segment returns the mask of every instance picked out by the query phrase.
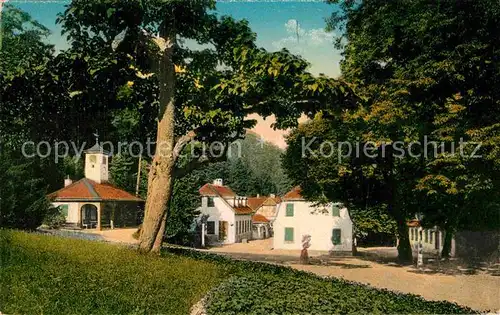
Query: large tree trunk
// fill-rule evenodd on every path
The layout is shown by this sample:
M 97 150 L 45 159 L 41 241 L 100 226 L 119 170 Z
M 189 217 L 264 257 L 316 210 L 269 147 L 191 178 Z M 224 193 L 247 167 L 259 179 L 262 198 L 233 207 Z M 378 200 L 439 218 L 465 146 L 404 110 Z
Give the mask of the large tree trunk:
M 396 220 L 397 222 L 398 244 L 397 248 L 398 252 L 398 258 L 399 262 L 404 263 L 413 263 L 412 251 L 409 238 L 408 228 L 405 216 L 401 216 Z
M 148 179 L 148 188 L 142 234 L 140 238 L 139 251 L 146 253 L 151 252 L 162 224 L 162 220 L 167 212 L 168 204 L 171 196 L 173 181 L 173 173 L 175 161 L 173 152 L 175 139 L 174 92 L 175 85 L 174 80 L 174 66 L 172 58 L 174 46 L 175 36 L 171 35 L 161 34 L 163 39 L 165 39 L 163 51 L 159 61 L 159 70 L 158 77 L 160 94 L 159 98 L 160 108 L 155 156 L 154 156 Z
M 441 257 L 446 259 L 450 258 L 452 243 L 453 233 L 452 229 L 448 228 L 445 231 L 445 233 L 442 251 L 441 252 Z
M 167 211 L 164 215 L 161 222 L 160 228 L 156 237 L 152 250 L 152 252 L 156 253 L 160 253 L 162 242 L 163 244 L 165 233 L 167 220 L 168 218 L 168 209 Z
M 388 184 L 387 194 L 388 206 L 388 213 L 395 219 L 397 226 L 397 231 L 398 243 L 397 247 L 398 253 L 398 261 L 401 263 L 412 263 L 413 261 L 411 245 L 410 245 L 408 229 L 405 212 L 400 205 L 398 193 L 399 193 L 394 171 L 395 167 L 394 157 L 392 149 L 392 146 L 388 146 L 387 170 L 384 174 L 385 179 Z

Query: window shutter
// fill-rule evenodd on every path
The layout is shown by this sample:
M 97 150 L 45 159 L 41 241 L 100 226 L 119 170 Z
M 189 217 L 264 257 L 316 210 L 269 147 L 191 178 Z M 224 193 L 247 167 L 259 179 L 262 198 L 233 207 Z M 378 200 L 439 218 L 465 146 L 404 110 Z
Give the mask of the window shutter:
M 60 205 L 59 208 L 62 214 L 66 217 L 68 216 L 68 205 L 66 204 L 62 205 Z
M 289 217 L 293 217 L 294 215 L 294 204 L 290 203 L 289 202 L 286 206 L 286 216 Z
M 294 235 L 294 229 L 292 228 L 286 227 L 285 230 L 285 242 L 293 242 L 294 238 L 293 235 L 294 237 L 293 233 Z
M 338 217 L 340 217 L 340 206 L 337 204 L 333 204 L 332 207 L 332 215 Z
M 332 232 L 332 243 L 333 245 L 337 245 L 341 244 L 341 229 L 333 229 Z

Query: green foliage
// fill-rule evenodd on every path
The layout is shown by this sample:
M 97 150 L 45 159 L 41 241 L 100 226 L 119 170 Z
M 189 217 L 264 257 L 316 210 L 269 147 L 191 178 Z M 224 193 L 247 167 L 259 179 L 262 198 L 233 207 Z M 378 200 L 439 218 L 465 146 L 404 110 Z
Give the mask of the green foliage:
M 41 312 L 55 314 L 80 313 L 106 314 L 111 313 L 143 313 L 186 314 L 191 306 L 213 289 L 217 288 L 208 295 L 208 314 L 230 313 L 239 314 L 266 313 L 383 313 L 474 313 L 474 310 L 446 302 L 430 302 L 413 295 L 399 294 L 333 278 L 321 278 L 309 273 L 271 264 L 232 260 L 227 257 L 178 248 L 171 248 L 160 257 L 141 255 L 131 249 L 96 242 L 0 230 L 0 250 L 2 265 L 0 269 L 0 283 L 4 289 L 0 294 L 3 311 L 10 313 L 24 313 Z
M 465 227 L 471 220 L 476 228 L 489 226 L 488 220 L 478 223 L 492 215 L 491 209 L 498 206 L 498 137 L 499 97 L 498 80 L 499 26 L 497 22 L 500 10 L 499 2 L 490 0 L 449 2 L 451 1 L 329 1 L 341 4 L 328 21 L 328 28 L 340 34 L 337 44 L 343 51 L 344 58 L 341 64 L 343 78 L 355 86 L 360 99 L 355 108 L 346 108 L 342 113 L 329 109 L 323 112 L 326 121 L 316 123 L 296 132 L 289 140 L 296 155 L 299 149 L 298 141 L 300 135 L 319 136 L 320 140 L 347 141 L 354 145 L 359 143 L 361 148 L 370 141 L 378 158 L 350 157 L 341 162 L 337 158 L 339 151 L 334 150 L 334 158 L 305 159 L 291 160 L 291 155 L 286 159 L 291 179 L 304 187 L 309 198 L 334 198 L 351 203 L 358 209 L 386 205 L 388 213 L 397 223 L 400 259 L 409 261 L 411 257 L 405 221 L 417 212 L 425 213 L 429 225 L 439 225 L 451 233 L 460 226 Z M 451 148 L 458 148 L 462 138 L 466 141 L 483 142 L 479 153 L 483 158 L 468 158 L 474 147 L 465 148 L 465 158 Z M 424 139 L 443 143 L 443 154 L 434 154 L 430 145 L 431 154 L 424 156 Z M 393 156 L 395 143 L 401 143 L 405 155 L 399 159 Z M 410 142 L 421 142 L 419 155 L 410 155 Z
M 366 313 L 377 314 L 383 314 L 444 313 L 448 314 L 455 313 L 467 314 L 474 311 L 449 302 L 430 302 L 413 295 L 398 294 L 336 279 L 320 279 L 311 275 L 289 275 L 257 274 L 231 279 L 211 293 L 208 299 L 207 314 L 214 314 L 228 313 L 235 314 L 303 314 L 307 313 L 322 314 Z
M 193 231 L 191 229 L 194 220 L 200 213 L 196 210 L 200 205 L 200 197 L 198 191 L 199 187 L 202 185 L 200 177 L 195 174 L 190 174 L 175 181 L 170 204 L 167 222 L 166 235 L 167 242 L 176 244 L 191 245 L 194 241 Z
M 235 186 L 235 191 L 243 195 L 252 196 L 257 194 L 264 195 L 274 194 L 278 195 L 282 195 L 289 191 L 292 186 L 290 181 L 286 175 L 281 164 L 281 157 L 283 154 L 283 150 L 271 143 L 259 138 L 258 135 L 248 132 L 243 140 L 240 140 L 238 147 L 241 149 L 241 164 L 236 160 L 244 170 L 244 164 L 250 173 L 246 185 L 247 193 L 240 192 L 232 182 L 231 187 Z M 235 179 L 236 176 L 229 176 Z
M 115 185 L 129 192 L 135 192 L 136 186 L 137 177 L 138 169 L 138 159 L 130 157 L 128 154 L 122 154 L 118 155 L 114 155 L 112 158 L 112 162 L 109 169 L 111 178 L 111 182 Z M 144 174 L 145 177 L 148 174 Z
M 231 259 L 220 255 L 210 254 L 179 248 L 168 248 L 168 252 L 205 261 L 212 261 L 228 270 L 229 275 L 234 275 L 230 279 L 210 292 L 207 301 L 207 308 L 208 314 L 228 313 L 233 314 L 301 314 L 305 313 L 322 314 L 367 313 L 383 314 L 394 313 L 466 313 L 476 313 L 471 309 L 448 302 L 431 302 L 414 295 L 396 293 L 386 290 L 376 289 L 365 285 L 334 278 L 321 278 L 313 274 L 286 267 L 263 263 Z
M 2 312 L 8 313 L 89 314 L 131 314 L 161 313 L 166 314 L 187 314 L 191 305 L 195 303 L 212 287 L 220 282 L 224 276 L 223 269 L 211 262 L 205 262 L 177 256 L 156 257 L 140 255 L 136 251 L 119 246 L 88 241 L 0 230 L 0 251 L 1 255 L 0 279 Z
M 42 224 L 46 226 L 51 229 L 56 229 L 61 227 L 66 221 L 66 217 L 63 213 L 61 209 L 58 207 L 50 207 L 42 222 Z
M 374 206 L 369 208 L 362 209 L 352 208 L 349 209 L 349 213 L 354 223 L 355 232 L 359 237 L 368 233 L 384 233 L 394 235 L 396 234 L 396 222 L 392 219 L 388 213 L 385 204 L 378 207 Z
M 21 157 L 18 157 L 10 152 L 4 151 L 0 153 L 0 227 L 32 230 L 40 226 L 42 222 L 49 210 L 49 205 L 45 195 L 46 191 L 44 182 L 41 178 L 41 171 L 38 167 L 39 164 L 34 161 L 27 161 Z
M 44 42 L 50 33 L 47 28 L 31 18 L 29 14 L 9 4 L 4 4 L 2 12 L 2 24 L 0 28 L 0 74 L 12 76 L 23 73 L 29 69 L 42 66 L 50 58 L 53 53 L 53 46 Z

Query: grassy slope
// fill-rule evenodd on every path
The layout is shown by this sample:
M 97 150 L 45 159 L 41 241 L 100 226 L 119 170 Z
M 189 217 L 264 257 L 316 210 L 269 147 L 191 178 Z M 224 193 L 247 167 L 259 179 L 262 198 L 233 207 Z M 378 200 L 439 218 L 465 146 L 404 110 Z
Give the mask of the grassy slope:
M 19 313 L 26 314 L 53 313 L 66 314 L 106 314 L 143 313 L 146 309 L 148 313 L 177 314 L 187 314 L 190 306 L 200 299 L 206 292 L 224 278 L 222 269 L 214 263 L 176 256 L 168 256 L 163 258 L 142 256 L 133 250 L 101 243 L 0 230 L 0 311 L 8 314 Z
M 142 256 L 132 249 L 96 242 L 0 230 L 0 311 L 7 314 L 144 314 L 187 314 L 190 307 L 213 288 L 227 279 L 232 278 L 210 294 L 208 310 L 209 314 L 229 313 L 234 314 L 280 314 L 284 313 L 301 314 L 308 313 L 321 314 L 344 313 L 471 313 L 474 311 L 448 302 L 430 302 L 416 296 L 394 293 L 336 279 L 323 279 L 311 274 L 283 267 L 261 263 L 234 261 L 224 257 L 179 249 L 169 249 L 177 254 L 166 254 L 162 257 Z

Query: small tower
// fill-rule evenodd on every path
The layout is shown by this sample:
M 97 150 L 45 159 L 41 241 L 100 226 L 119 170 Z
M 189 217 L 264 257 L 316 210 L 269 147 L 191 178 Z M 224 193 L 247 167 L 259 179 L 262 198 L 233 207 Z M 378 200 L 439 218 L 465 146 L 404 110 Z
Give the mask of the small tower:
M 99 183 L 107 182 L 109 178 L 108 171 L 109 159 L 110 155 L 109 152 L 103 150 L 99 143 L 97 134 L 95 134 L 96 138 L 96 144 L 92 147 L 85 151 L 85 176 L 86 178 Z

